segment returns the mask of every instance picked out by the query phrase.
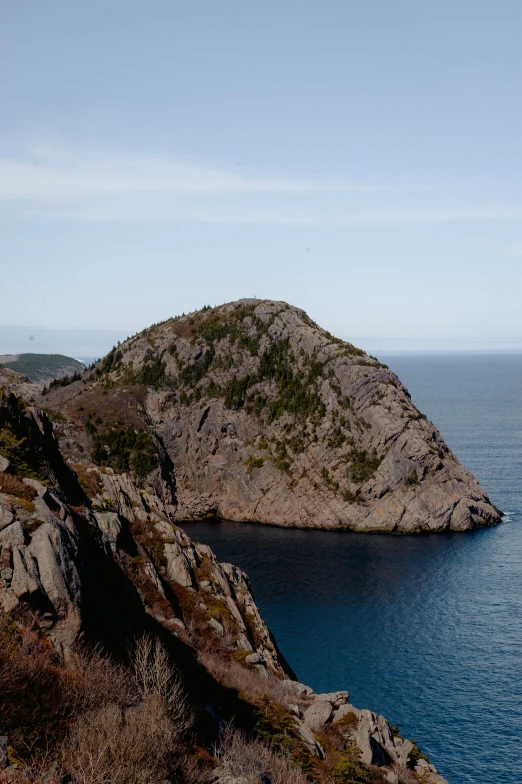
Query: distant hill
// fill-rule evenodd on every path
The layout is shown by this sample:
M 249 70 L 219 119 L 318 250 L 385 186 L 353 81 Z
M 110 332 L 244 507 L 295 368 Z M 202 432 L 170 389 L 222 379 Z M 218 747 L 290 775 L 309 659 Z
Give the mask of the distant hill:
M 33 382 L 40 384 L 47 384 L 56 379 L 60 379 L 66 376 L 70 376 L 76 373 L 82 373 L 86 367 L 79 361 L 67 356 L 56 354 L 45 354 L 25 353 L 18 355 L 0 355 L 0 365 L 23 375 Z

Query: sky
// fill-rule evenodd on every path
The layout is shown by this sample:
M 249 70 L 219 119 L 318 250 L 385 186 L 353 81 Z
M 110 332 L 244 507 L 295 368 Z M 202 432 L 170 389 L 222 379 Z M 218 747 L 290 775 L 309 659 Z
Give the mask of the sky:
M 0 352 L 19 352 L 27 334 L 27 351 L 51 337 L 73 329 L 77 335 L 99 335 L 100 354 L 111 336 L 130 334 L 171 316 L 248 296 L 283 300 L 304 308 L 312 318 L 335 334 L 371 349 L 459 350 L 522 350 L 522 69 L 522 4 L 517 0 L 320 0 L 266 0 L 262 3 L 206 0 L 88 0 L 0 0 Z

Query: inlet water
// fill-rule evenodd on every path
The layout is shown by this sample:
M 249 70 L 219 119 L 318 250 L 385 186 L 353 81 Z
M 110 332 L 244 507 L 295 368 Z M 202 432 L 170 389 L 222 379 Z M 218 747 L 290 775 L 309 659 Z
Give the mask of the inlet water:
M 461 462 L 476 475 L 494 503 L 507 514 L 501 526 L 466 534 L 398 536 L 291 530 L 246 524 L 211 521 L 187 524 L 186 529 L 192 538 L 210 544 L 220 559 L 240 565 L 250 576 L 257 602 L 281 649 L 300 680 L 311 685 L 317 692 L 348 688 L 352 703 L 383 714 L 407 736 L 414 737 L 452 784 L 522 784 L 522 356 L 458 356 L 452 357 L 384 357 L 408 388 L 416 405 L 435 423 Z

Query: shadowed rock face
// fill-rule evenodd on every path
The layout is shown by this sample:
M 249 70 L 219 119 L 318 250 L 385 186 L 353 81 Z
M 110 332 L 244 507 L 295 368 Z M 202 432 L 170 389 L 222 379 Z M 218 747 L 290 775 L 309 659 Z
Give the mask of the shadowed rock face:
M 72 422 L 61 434 L 64 450 L 81 463 L 97 441 L 96 461 L 103 461 L 103 440 L 108 421 L 117 418 L 152 435 L 163 474 L 170 474 L 175 520 L 196 519 L 207 515 L 285 526 L 400 532 L 466 530 L 499 523 L 501 516 L 473 476 L 459 463 L 434 426 L 415 407 L 400 380 L 388 368 L 348 343 L 338 340 L 312 322 L 303 311 L 282 302 L 243 300 L 157 324 L 123 343 L 81 381 L 46 395 L 44 405 L 61 410 Z M 96 432 L 83 430 L 89 415 L 101 418 Z

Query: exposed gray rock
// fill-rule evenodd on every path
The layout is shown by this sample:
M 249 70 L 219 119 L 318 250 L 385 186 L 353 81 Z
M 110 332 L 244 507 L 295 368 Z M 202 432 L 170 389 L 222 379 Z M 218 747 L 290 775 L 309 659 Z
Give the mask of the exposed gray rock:
M 1 530 L 12 523 L 15 517 L 14 508 L 12 504 L 0 498 L 0 530 Z
M 15 520 L 14 522 L 0 530 L 0 545 L 3 549 L 5 547 L 12 550 L 16 545 L 23 545 L 24 541 L 24 536 L 22 526 L 19 520 Z
M 129 479 L 105 469 L 100 475 L 105 494 L 115 501 L 117 512 L 127 518 L 154 519 L 165 514 L 181 521 L 214 514 L 229 519 L 299 527 L 346 528 L 362 531 L 414 532 L 423 531 L 466 530 L 500 522 L 500 515 L 474 477 L 459 463 L 434 426 L 418 412 L 403 384 L 392 371 L 350 344 L 336 339 L 313 323 L 303 311 L 282 302 L 245 300 L 168 321 L 122 343 L 122 362 L 109 373 L 115 399 L 132 375 L 138 382 L 143 369 L 152 359 L 164 367 L 164 388 L 148 388 L 143 402 L 142 391 L 128 392 L 128 405 L 159 442 L 164 467 L 172 468 L 176 496 L 169 499 L 165 471 L 161 474 L 164 490 L 153 493 L 148 483 L 140 494 Z M 78 386 L 50 392 L 49 400 L 73 417 L 79 415 Z M 99 387 L 105 380 L 91 375 L 81 384 L 82 406 L 99 399 Z
M 193 582 L 190 564 L 181 546 L 176 542 L 169 542 L 164 545 L 164 555 L 167 561 L 167 574 L 169 579 L 185 587 L 193 587 Z
M 40 583 L 44 592 L 56 614 L 57 621 L 52 633 L 53 640 L 61 647 L 71 647 L 76 640 L 81 627 L 81 583 L 77 567 L 79 554 L 77 545 L 70 533 L 62 523 L 58 524 L 44 523 L 35 531 L 26 552 L 36 561 Z
M 360 710 L 347 703 L 340 706 L 334 715 L 333 722 L 335 723 L 346 717 L 347 714 L 353 714 L 357 719 L 357 724 L 354 734 L 354 738 L 361 752 L 361 760 L 367 764 L 384 765 L 397 765 L 401 767 L 405 767 L 410 753 L 414 745 L 408 740 L 393 736 L 389 723 L 382 717 L 368 710 Z
M 338 716 L 338 709 L 342 709 L 346 708 L 346 704 L 349 696 L 347 691 L 336 692 L 314 695 L 313 701 L 304 713 L 303 718 L 304 724 L 311 729 L 316 732 L 333 718 Z
M 144 521 L 151 520 L 160 520 L 170 517 L 175 511 L 172 501 L 170 489 L 162 479 L 157 479 L 155 488 L 138 490 L 131 476 L 127 474 L 117 474 L 110 468 L 106 468 L 102 471 L 98 471 L 97 475 L 103 486 L 101 493 L 102 498 L 110 501 L 119 515 L 130 521 L 140 520 Z
M 8 459 L 1 455 L 0 456 L 0 472 L 6 472 L 8 471 L 10 467 L 10 463 Z
M 211 618 L 208 623 L 218 634 L 221 637 L 225 636 L 224 635 L 224 628 L 222 624 L 214 618 Z M 258 653 L 253 655 L 258 658 Z M 256 658 L 255 661 L 259 660 Z
M 154 585 L 159 594 L 165 599 L 165 593 L 162 581 L 161 580 L 156 569 L 151 561 L 147 561 L 144 565 L 144 571 Z
M 122 526 L 118 515 L 112 512 L 94 512 L 93 514 L 95 519 L 102 534 L 102 539 L 114 553 L 117 549 L 117 541 L 122 529 Z
M 296 730 L 299 736 L 311 754 L 320 759 L 323 759 L 325 755 L 324 750 L 321 745 L 317 740 L 312 730 L 305 724 L 296 717 L 295 722 Z
M 15 547 L 13 551 L 13 575 L 11 584 L 11 588 L 16 597 L 19 599 L 23 597 L 28 598 L 32 595 L 39 592 L 44 592 L 40 579 L 37 561 L 26 547 Z
M 331 703 L 326 700 L 316 699 L 308 709 L 304 712 L 303 719 L 304 724 L 310 729 L 315 732 L 318 732 L 330 719 L 333 709 Z
M 292 683 L 297 696 L 301 699 L 311 697 L 314 693 L 313 689 L 307 685 L 301 683 L 297 681 L 292 682 Z
M 29 478 L 24 478 L 23 481 L 26 485 L 34 489 L 38 497 L 43 498 L 48 492 L 48 488 L 41 483 L 37 480 Z

